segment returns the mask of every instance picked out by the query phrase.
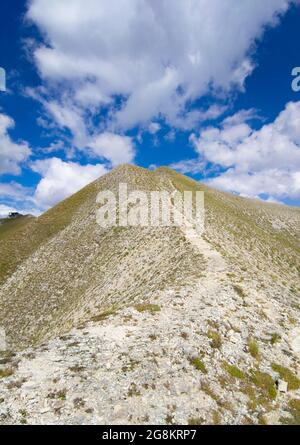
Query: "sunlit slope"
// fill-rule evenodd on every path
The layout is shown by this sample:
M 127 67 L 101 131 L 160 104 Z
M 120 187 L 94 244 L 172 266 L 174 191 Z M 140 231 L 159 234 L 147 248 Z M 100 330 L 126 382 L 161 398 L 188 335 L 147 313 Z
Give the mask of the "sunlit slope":
M 290 291 L 290 296 L 296 300 L 300 290 L 299 276 L 300 272 L 300 209 L 286 206 L 242 198 L 207 187 L 168 169 L 161 169 L 171 176 L 174 186 L 180 190 L 205 190 L 206 225 L 205 237 L 235 268 L 237 281 L 250 281 L 259 288 L 270 286 L 274 283 L 278 284 L 284 292 Z

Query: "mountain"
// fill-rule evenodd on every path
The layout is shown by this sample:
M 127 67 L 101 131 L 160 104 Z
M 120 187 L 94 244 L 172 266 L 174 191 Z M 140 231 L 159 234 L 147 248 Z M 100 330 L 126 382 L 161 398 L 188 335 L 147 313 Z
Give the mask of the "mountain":
M 299 251 L 300 209 L 243 198 L 215 190 L 166 168 L 151 171 L 126 164 L 117 168 L 40 216 L 0 236 L 1 259 L 0 324 L 5 331 L 9 351 L 3 354 L 0 387 L 0 415 L 4 423 L 197 423 L 292 423 L 297 421 L 300 382 L 299 378 L 300 338 L 299 314 L 300 272 Z M 186 227 L 121 227 L 103 228 L 96 224 L 97 196 L 100 191 L 109 190 L 117 193 L 120 183 L 127 183 L 129 190 L 158 191 L 205 191 L 205 233 L 201 236 Z

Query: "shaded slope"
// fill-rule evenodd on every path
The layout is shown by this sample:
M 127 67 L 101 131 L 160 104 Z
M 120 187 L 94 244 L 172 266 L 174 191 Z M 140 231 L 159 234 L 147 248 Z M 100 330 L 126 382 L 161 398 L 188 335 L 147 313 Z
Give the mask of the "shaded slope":
M 0 286 L 14 272 L 19 265 L 33 253 L 34 253 L 39 246 L 46 242 L 66 227 L 70 222 L 82 202 L 91 196 L 95 196 L 96 192 L 94 185 L 91 184 L 71 197 L 55 206 L 55 207 L 38 218 L 30 219 L 24 225 L 18 220 L 15 221 L 16 225 L 15 230 L 7 231 L 2 236 L 0 231 Z

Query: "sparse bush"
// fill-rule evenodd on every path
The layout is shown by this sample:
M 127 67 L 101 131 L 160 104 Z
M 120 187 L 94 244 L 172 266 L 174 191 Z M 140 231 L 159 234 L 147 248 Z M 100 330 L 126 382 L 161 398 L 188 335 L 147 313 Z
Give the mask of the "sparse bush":
M 66 400 L 66 393 L 67 393 L 66 389 L 64 389 L 57 392 L 57 398 L 58 398 L 63 401 Z
M 83 371 L 86 369 L 83 366 L 75 365 L 74 366 L 69 368 L 70 371 L 74 373 L 78 373 Z
M 193 358 L 195 359 L 191 359 L 191 364 L 198 370 L 205 374 L 207 374 L 207 370 L 204 363 L 199 359 L 201 358 Z
M 270 343 L 272 344 L 270 345 L 275 345 L 279 340 L 280 342 L 281 336 L 277 333 L 272 333 Z
M 293 399 L 289 402 L 289 406 L 288 411 L 292 417 L 284 418 L 282 418 L 280 419 L 283 424 L 288 425 L 300 425 L 300 399 Z
M 99 322 L 104 320 L 110 316 L 115 314 L 117 310 L 117 308 L 113 307 L 103 312 L 98 315 L 91 318 L 91 321 L 95 322 Z
M 236 293 L 242 298 L 245 298 L 246 296 L 246 295 L 242 287 L 238 285 L 233 285 L 233 288 Z
M 222 342 L 220 334 L 217 331 L 209 330 L 207 334 L 208 336 L 211 340 L 210 344 L 212 348 L 215 348 L 220 349 L 222 345 Z
M 198 417 L 200 418 L 189 418 L 188 421 L 188 425 L 192 426 L 203 425 L 205 423 L 205 419 Z
M 0 369 L 0 378 L 5 378 L 10 376 L 14 374 L 14 370 L 11 368 L 8 368 L 4 369 Z
M 141 395 L 141 393 L 138 389 L 135 383 L 131 383 L 131 384 L 128 391 L 128 397 L 139 396 Z
M 150 334 L 149 337 L 151 341 L 155 341 L 157 338 L 158 337 L 154 334 Z
M 251 374 L 251 379 L 254 384 L 259 388 L 265 397 L 267 397 L 272 400 L 276 398 L 277 392 L 275 385 L 275 383 L 270 375 L 266 373 L 262 372 L 258 370 L 254 370 Z
M 222 420 L 220 412 L 216 410 L 214 410 L 212 414 L 212 419 L 213 425 L 219 425 L 221 424 L 221 420 Z
M 243 380 L 246 378 L 246 374 L 237 367 L 236 366 L 225 363 L 224 365 L 224 369 L 233 377 L 238 379 Z
M 248 345 L 249 353 L 250 353 L 252 357 L 258 359 L 259 357 L 259 347 L 257 343 L 254 339 L 250 338 L 248 341 Z
M 279 374 L 280 378 L 288 383 L 288 390 L 296 390 L 300 388 L 300 381 L 296 375 L 290 370 L 287 368 L 275 363 L 272 363 L 272 370 Z
M 52 399 L 59 399 L 63 401 L 67 399 L 66 398 L 67 390 L 66 389 L 62 389 L 62 390 L 52 392 L 47 395 L 47 398 Z
M 135 308 L 138 312 L 142 313 L 143 312 L 148 312 L 153 313 L 158 312 L 162 309 L 161 308 L 159 305 L 151 304 L 139 304 L 135 306 Z
M 84 407 L 85 405 L 85 401 L 81 398 L 75 398 L 73 401 L 74 408 L 78 409 Z

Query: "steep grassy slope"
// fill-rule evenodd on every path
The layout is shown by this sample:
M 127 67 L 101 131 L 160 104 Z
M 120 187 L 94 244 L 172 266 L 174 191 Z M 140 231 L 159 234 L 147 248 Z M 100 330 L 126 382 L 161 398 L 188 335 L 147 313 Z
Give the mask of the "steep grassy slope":
M 13 272 L 17 263 L 22 261 L 24 254 L 24 242 L 26 239 L 29 246 L 31 240 L 24 234 L 31 233 L 35 218 L 30 216 L 23 216 L 16 219 L 0 219 L 0 253 L 1 251 L 0 260 L 0 285 L 4 282 L 7 277 Z
M 68 199 L 60 203 L 52 209 L 41 216 L 30 220 L 26 219 L 26 225 L 24 219 L 18 219 L 9 224 L 12 230 L 4 230 L 2 237 L 0 229 L 0 285 L 15 271 L 18 265 L 32 254 L 37 248 L 66 227 L 70 222 L 73 216 L 78 209 L 81 203 L 90 197 L 94 197 L 96 193 L 95 186 L 91 184 Z
M 0 240 L 2 240 L 6 239 L 10 235 L 15 235 L 18 230 L 20 230 L 25 227 L 28 223 L 32 223 L 34 221 L 34 217 L 30 215 L 23 215 L 14 219 L 10 218 L 1 218 L 0 221 Z

